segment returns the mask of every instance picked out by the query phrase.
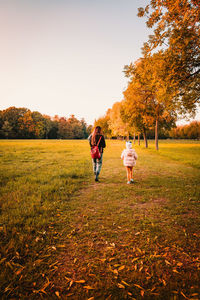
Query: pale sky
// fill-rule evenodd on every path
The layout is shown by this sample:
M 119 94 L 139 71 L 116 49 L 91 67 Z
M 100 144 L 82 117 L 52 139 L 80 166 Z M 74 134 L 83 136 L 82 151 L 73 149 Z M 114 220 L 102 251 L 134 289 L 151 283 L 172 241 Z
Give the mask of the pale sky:
M 108 108 L 111 108 L 114 103 L 123 99 L 123 92 L 127 85 L 127 80 L 124 76 L 123 69 L 125 65 L 135 61 L 141 56 L 141 48 L 151 32 L 146 26 L 145 19 L 137 17 L 137 8 L 147 4 L 149 0 L 8 0 L 0 0 L 0 110 L 11 106 L 24 107 L 52 116 L 56 115 L 68 117 L 73 114 L 79 119 L 84 118 L 88 124 L 93 124 L 94 120 L 104 115 Z

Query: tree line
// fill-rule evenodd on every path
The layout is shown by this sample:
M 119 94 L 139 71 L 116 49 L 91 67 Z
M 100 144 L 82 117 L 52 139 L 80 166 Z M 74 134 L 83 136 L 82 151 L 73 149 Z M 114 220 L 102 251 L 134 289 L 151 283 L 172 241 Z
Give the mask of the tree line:
M 124 97 L 121 102 L 116 102 L 111 109 L 109 109 L 103 117 L 96 120 L 96 124 L 103 123 L 107 134 L 122 136 L 136 135 L 139 137 L 142 133 L 147 148 L 148 146 L 148 133 L 154 130 L 155 146 L 158 151 L 158 136 L 171 129 L 176 127 L 176 123 L 178 116 L 184 118 L 185 116 L 194 117 L 195 113 L 200 102 L 200 2 L 196 0 L 179 0 L 173 1 L 167 0 L 151 0 L 149 4 L 144 8 L 138 8 L 138 16 L 148 18 L 146 23 L 149 28 L 154 28 L 154 31 L 142 48 L 142 57 L 135 62 L 124 66 L 124 71 L 125 75 L 128 79 L 128 85 L 126 89 L 123 93 Z
M 9 108 L 0 111 L 0 138 L 17 139 L 84 139 L 88 137 L 92 129 L 91 125 L 87 125 L 84 119 L 78 120 L 73 114 L 69 118 L 56 116 L 52 117 L 46 115 L 42 115 L 39 111 L 33 111 L 33 112 L 26 108 L 9 107 Z

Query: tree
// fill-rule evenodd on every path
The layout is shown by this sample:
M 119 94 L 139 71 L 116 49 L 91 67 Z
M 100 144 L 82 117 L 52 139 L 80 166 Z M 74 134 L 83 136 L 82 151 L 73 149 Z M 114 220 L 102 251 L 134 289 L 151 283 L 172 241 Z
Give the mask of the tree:
M 176 118 L 176 103 L 174 100 L 174 94 L 170 85 L 168 85 L 168 71 L 166 58 L 162 51 L 161 51 L 150 56 L 142 58 L 135 63 L 125 67 L 124 71 L 126 76 L 130 78 L 127 90 L 124 92 L 127 108 L 127 112 L 130 116 L 128 109 L 131 109 L 133 115 L 128 118 L 132 118 L 131 124 L 134 124 L 143 133 L 145 142 L 147 148 L 147 143 L 146 132 L 148 128 L 155 126 L 155 143 L 157 151 L 158 149 L 158 132 L 159 126 L 166 126 L 168 120 L 168 127 L 173 126 Z
M 121 116 L 123 121 L 127 123 L 132 130 L 138 134 L 138 143 L 140 144 L 139 140 L 140 136 L 140 133 L 142 133 L 144 138 L 146 149 L 148 146 L 147 135 L 147 131 L 150 126 L 151 124 L 152 126 L 152 119 L 150 113 L 148 98 L 142 93 L 143 91 L 138 89 L 140 88 L 137 86 L 135 81 L 134 81 L 129 84 L 129 85 L 127 89 L 124 93 L 125 100 L 123 102 L 122 100 Z
M 112 131 L 109 125 L 110 123 L 110 116 L 109 116 L 111 109 L 109 109 L 104 116 L 99 118 L 100 119 L 95 120 L 94 125 L 94 127 L 99 126 L 102 128 L 102 131 L 105 136 L 106 137 L 110 138 L 112 135 Z
M 129 132 L 129 128 L 128 123 L 123 121 L 121 115 L 122 102 L 115 102 L 112 107 L 112 108 L 109 112 L 109 128 L 111 129 L 112 135 L 112 136 L 116 136 L 125 137 L 129 138 L 130 133 Z
M 2 111 L 2 119 L 4 123 L 5 121 L 9 122 L 9 126 L 13 129 L 9 131 L 9 135 L 7 135 L 7 138 L 19 138 L 19 121 L 18 123 L 19 118 L 23 117 L 29 110 L 26 108 L 22 108 L 10 107 Z
M 154 26 L 154 34 L 150 36 L 149 41 L 145 43 L 143 49 L 145 57 L 149 55 L 158 47 L 164 46 L 164 52 L 168 62 L 171 71 L 167 81 L 169 86 L 173 87 L 174 97 L 178 105 L 178 109 L 181 114 L 184 115 L 188 113 L 193 117 L 200 99 L 200 37 L 200 2 L 197 0 L 177 0 L 173 1 L 169 0 L 151 0 L 149 5 L 144 8 L 139 8 L 138 16 L 140 17 L 147 16 L 147 26 L 151 28 Z
M 200 138 L 200 122 L 196 121 L 194 121 L 189 124 L 184 125 L 180 126 L 178 126 L 170 131 L 170 133 L 169 133 L 172 138 L 181 139 L 195 139 L 199 140 Z
M 25 114 L 18 119 L 18 136 L 21 138 L 35 138 L 34 132 L 35 130 L 35 125 L 33 120 L 31 111 L 27 111 Z
M 13 137 L 13 128 L 9 122 L 10 121 L 6 121 L 3 123 L 2 130 L 3 134 L 6 138 L 10 138 Z

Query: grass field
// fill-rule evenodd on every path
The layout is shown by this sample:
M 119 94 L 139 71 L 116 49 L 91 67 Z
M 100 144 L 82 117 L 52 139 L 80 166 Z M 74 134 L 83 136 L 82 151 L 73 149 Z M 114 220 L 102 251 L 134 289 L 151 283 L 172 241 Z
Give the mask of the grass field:
M 125 146 L 123 141 L 107 141 L 107 147 L 104 154 L 103 165 L 99 184 L 94 182 L 88 144 L 88 141 L 48 140 L 1 140 L 0 144 L 1 176 L 0 205 L 0 253 L 0 294 L 2 299 L 145 299 L 200 299 L 200 204 L 199 200 L 200 158 L 200 142 L 180 141 L 160 141 L 160 151 L 155 152 L 153 141 L 149 145 L 149 149 L 134 145 L 139 157 L 135 170 L 135 184 L 126 185 L 126 173 L 119 155 Z

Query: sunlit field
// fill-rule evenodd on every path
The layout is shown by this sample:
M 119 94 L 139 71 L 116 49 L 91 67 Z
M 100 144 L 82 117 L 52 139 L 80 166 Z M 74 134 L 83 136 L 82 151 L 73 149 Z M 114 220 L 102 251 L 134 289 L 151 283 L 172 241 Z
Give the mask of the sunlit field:
M 0 255 L 0 293 L 2 299 L 111 299 L 200 299 L 200 206 L 199 199 L 200 159 L 200 141 L 160 141 L 159 151 L 155 151 L 154 142 L 150 141 L 148 150 L 144 148 L 143 141 L 139 147 L 136 141 L 135 148 L 139 157 L 134 173 L 135 184 L 127 186 L 126 175 L 120 156 L 125 145 L 124 141 L 108 140 L 104 154 L 103 165 L 99 183 L 94 183 L 88 141 L 84 140 L 0 140 L 1 165 L 0 172 L 1 180 L 0 203 Z

